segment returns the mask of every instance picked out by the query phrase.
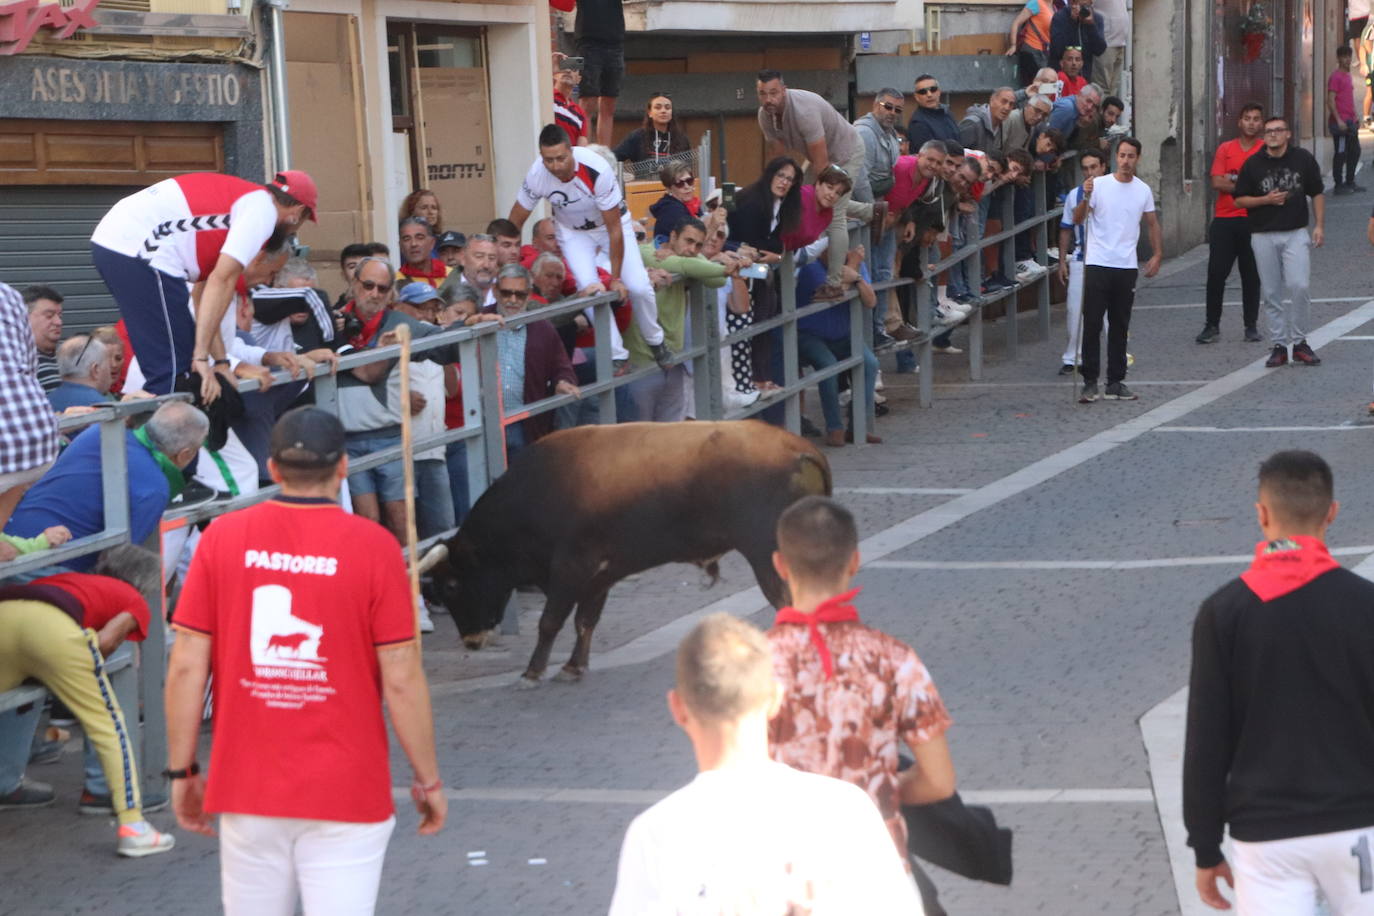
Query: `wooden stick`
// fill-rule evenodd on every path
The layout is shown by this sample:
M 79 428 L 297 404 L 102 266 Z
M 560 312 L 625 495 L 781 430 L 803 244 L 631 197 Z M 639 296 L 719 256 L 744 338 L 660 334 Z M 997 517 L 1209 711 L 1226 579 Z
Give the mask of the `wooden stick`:
M 402 453 L 406 536 L 409 559 L 408 568 L 417 646 L 417 651 L 421 646 L 420 615 L 422 597 L 420 593 L 418 543 L 416 517 L 413 454 L 413 428 L 411 410 L 411 332 L 408 325 L 402 324 L 395 331 L 400 347 L 399 371 L 400 375 L 400 400 Z

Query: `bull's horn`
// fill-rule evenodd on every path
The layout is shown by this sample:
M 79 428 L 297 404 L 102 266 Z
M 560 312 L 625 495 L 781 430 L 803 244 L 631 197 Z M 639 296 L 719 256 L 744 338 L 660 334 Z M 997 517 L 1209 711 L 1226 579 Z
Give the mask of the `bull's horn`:
M 441 543 L 435 545 L 421 557 L 418 566 L 419 573 L 423 574 L 434 568 L 437 564 L 447 558 L 448 554 L 448 548 L 446 544 Z

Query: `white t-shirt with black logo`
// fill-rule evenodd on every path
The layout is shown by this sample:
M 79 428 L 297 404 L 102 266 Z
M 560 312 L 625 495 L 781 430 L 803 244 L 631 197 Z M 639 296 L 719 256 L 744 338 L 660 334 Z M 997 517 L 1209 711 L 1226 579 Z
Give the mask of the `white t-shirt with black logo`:
M 1142 216 L 1155 210 L 1153 194 L 1148 185 L 1138 177 L 1133 176 L 1129 182 L 1122 182 L 1113 175 L 1103 175 L 1094 181 L 1092 194 L 1088 199 L 1089 212 L 1086 221 L 1085 240 L 1086 244 L 1085 265 L 1124 269 L 1139 269 L 1137 250 Z
M 556 223 L 570 229 L 593 230 L 604 226 L 602 212 L 618 207 L 625 223 L 629 218 L 614 170 L 601 156 L 582 147 L 572 147 L 572 153 L 576 164 L 572 178 L 566 182 L 561 181 L 546 168 L 541 159 L 532 164 L 517 196 L 518 204 L 528 210 L 533 210 L 540 198 L 548 200 Z

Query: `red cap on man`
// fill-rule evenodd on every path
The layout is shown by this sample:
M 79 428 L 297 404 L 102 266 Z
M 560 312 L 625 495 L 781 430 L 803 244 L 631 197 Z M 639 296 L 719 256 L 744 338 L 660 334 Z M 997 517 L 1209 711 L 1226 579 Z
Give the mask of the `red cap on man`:
M 317 222 L 316 212 L 318 208 L 318 193 L 316 185 L 312 178 L 306 172 L 298 170 L 286 170 L 276 174 L 271 184 L 306 206 L 309 212 L 309 217 L 312 222 Z

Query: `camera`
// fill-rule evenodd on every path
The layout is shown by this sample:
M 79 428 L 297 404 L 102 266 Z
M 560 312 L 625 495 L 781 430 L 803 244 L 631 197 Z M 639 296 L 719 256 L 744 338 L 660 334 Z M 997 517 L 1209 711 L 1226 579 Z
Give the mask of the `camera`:
M 338 309 L 330 309 L 331 316 L 336 319 L 341 319 L 343 323 L 339 334 L 343 339 L 348 340 L 361 335 L 364 330 L 364 322 L 354 314 Z
M 1093 13 L 1091 6 L 1085 3 L 1081 5 L 1079 13 L 1080 17 L 1083 21 L 1092 21 Z

